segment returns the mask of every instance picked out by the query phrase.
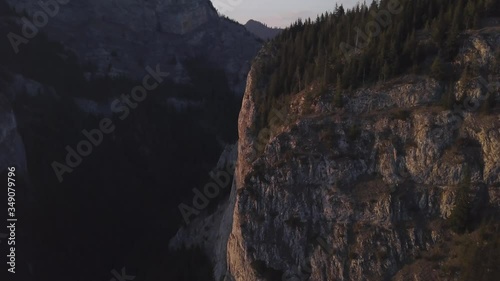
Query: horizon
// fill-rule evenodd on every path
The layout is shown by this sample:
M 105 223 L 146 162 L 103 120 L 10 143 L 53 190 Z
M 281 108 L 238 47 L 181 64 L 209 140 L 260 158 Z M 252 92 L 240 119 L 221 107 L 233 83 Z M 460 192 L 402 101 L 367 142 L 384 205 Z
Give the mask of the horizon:
M 274 0 L 270 2 L 265 0 L 210 0 L 215 8 L 222 14 L 244 25 L 250 20 L 258 21 L 265 24 L 269 27 L 285 28 L 289 26 L 294 22 L 300 18 L 305 19 L 309 18 L 313 19 L 323 13 L 333 11 L 336 4 L 343 5 L 346 9 L 355 6 L 356 3 L 360 3 L 363 1 L 351 0 L 330 1 L 328 0 L 311 0 L 306 3 L 299 0 Z

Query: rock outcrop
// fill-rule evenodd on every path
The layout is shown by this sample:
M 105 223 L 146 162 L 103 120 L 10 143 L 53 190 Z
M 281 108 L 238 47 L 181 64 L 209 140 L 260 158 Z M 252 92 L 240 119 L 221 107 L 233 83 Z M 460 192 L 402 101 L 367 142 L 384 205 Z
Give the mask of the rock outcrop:
M 477 111 L 485 100 L 498 99 L 498 70 L 493 68 L 500 37 L 498 32 L 485 31 L 469 34 L 455 63 L 458 68 L 474 63 L 492 75 L 488 78 L 477 77 L 454 85 L 455 98 L 466 102 L 450 110 L 442 106 L 444 84 L 426 76 L 405 76 L 358 90 L 343 97 L 343 108 L 333 107 L 334 92 L 316 96 L 314 86 L 291 97 L 291 101 L 269 111 L 262 113 L 262 86 L 256 80 L 260 63 L 273 54 L 264 48 L 250 71 L 239 120 L 238 159 L 233 189 L 236 193 L 232 229 L 227 246 L 228 270 L 233 280 L 244 281 L 269 280 L 351 280 L 389 280 L 421 253 L 448 239 L 451 234 L 446 222 L 455 205 L 457 187 L 469 170 L 471 175 L 473 198 L 472 212 L 477 214 L 489 208 L 498 213 L 500 205 L 500 114 L 498 107 L 487 113 Z M 439 280 L 437 270 L 429 268 L 419 273 L 413 273 L 413 280 Z M 262 116 L 266 116 L 274 126 L 259 126 Z
M 47 23 L 39 28 L 39 32 L 46 32 L 50 39 L 57 40 L 75 51 L 82 63 L 93 65 L 97 68 L 88 75 L 107 75 L 116 76 L 121 75 L 143 79 L 143 70 L 146 65 L 160 65 L 172 74 L 177 81 L 188 81 L 186 60 L 202 58 L 226 72 L 231 88 L 239 94 L 243 93 L 246 75 L 252 59 L 260 47 L 260 42 L 242 26 L 219 16 L 209 0 L 164 0 L 156 1 L 134 0 L 93 0 L 91 1 L 64 1 L 53 15 L 47 16 Z M 29 21 L 35 21 L 34 15 L 44 11 L 36 0 L 24 0 L 22 1 L 7 1 L 20 13 L 24 13 Z M 22 35 L 21 27 L 18 34 Z

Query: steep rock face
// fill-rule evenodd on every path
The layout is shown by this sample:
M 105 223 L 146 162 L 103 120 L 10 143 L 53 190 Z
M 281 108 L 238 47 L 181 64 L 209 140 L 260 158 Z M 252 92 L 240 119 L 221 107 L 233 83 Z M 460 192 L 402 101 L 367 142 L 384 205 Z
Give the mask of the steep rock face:
M 229 235 L 232 228 L 234 203 L 236 199 L 236 192 L 232 190 L 228 199 L 218 206 L 212 214 L 204 212 L 193 219 L 188 225 L 181 227 L 174 237 L 169 241 L 169 248 L 175 250 L 184 248 L 201 247 L 214 265 L 214 274 L 215 280 L 221 280 L 227 273 L 227 268 L 226 257 L 227 259 L 226 247 Z M 234 168 L 237 158 L 237 149 L 236 145 L 228 145 L 223 152 L 216 166 L 213 170 L 214 172 L 223 171 L 227 171 L 229 175 L 234 175 Z M 229 172 L 227 167 L 233 167 Z M 231 188 L 229 186 L 220 188 Z
M 187 82 L 185 60 L 203 57 L 221 69 L 225 70 L 232 88 L 239 93 L 243 93 L 245 76 L 249 68 L 249 63 L 261 45 L 244 27 L 219 17 L 209 0 L 167 0 L 155 1 L 133 0 L 109 0 L 103 1 L 93 0 L 91 1 L 70 1 L 66 4 L 60 4 L 57 13 L 48 17 L 47 24 L 41 27 L 40 31 L 46 32 L 51 39 L 58 40 L 75 51 L 83 62 L 95 65 L 97 69 L 88 74 L 103 75 L 121 75 L 130 76 L 140 79 L 144 76 L 143 70 L 146 65 L 159 65 L 174 75 L 176 80 Z M 19 12 L 26 11 L 28 20 L 32 21 L 34 14 L 43 10 L 36 0 L 24 0 L 22 1 L 7 1 Z M 22 35 L 21 28 L 18 34 Z
M 499 39 L 498 32 L 483 32 L 469 36 L 455 63 L 458 67 L 475 63 L 492 75 L 487 85 L 478 77 L 454 85 L 455 99 L 469 101 L 451 111 L 440 105 L 444 91 L 442 83 L 424 76 L 405 76 L 382 84 L 360 89 L 343 98 L 344 108 L 333 107 L 333 90 L 321 96 L 314 95 L 318 90 L 313 87 L 291 97 L 291 101 L 269 111 L 266 119 L 275 124 L 269 128 L 259 125 L 263 115 L 261 102 L 265 91 L 256 79 L 258 64 L 272 56 L 272 51 L 263 50 L 250 71 L 239 120 L 238 158 L 234 188 L 237 194 L 233 218 L 233 228 L 227 245 L 228 269 L 235 281 L 271 280 L 312 280 L 389 280 L 422 251 L 429 250 L 437 243 L 443 242 L 450 234 L 445 222 L 454 208 L 457 187 L 468 169 L 472 179 L 473 201 L 472 213 L 479 213 L 487 206 L 498 212 L 500 205 L 500 115 L 497 107 L 489 113 L 477 113 L 478 106 L 490 95 L 498 100 L 498 70 L 493 69 Z M 438 273 L 430 267 L 414 274 L 411 280 L 437 280 Z

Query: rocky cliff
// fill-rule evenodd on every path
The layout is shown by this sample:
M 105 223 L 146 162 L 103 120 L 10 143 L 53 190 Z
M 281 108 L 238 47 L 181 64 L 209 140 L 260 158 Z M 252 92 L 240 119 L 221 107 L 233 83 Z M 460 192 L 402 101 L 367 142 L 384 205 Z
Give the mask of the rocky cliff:
M 219 17 L 208 1 L 43 1 L 47 3 L 59 3 L 58 8 L 50 12 L 38 5 L 38 1 L 9 1 L 18 11 L 9 10 L 4 0 L 0 0 L 0 33 L 23 35 L 27 19 L 32 25 L 36 15 L 49 14 L 47 23 L 40 26 L 37 33 L 21 43 L 17 55 L 6 36 L 0 43 L 0 169 L 5 172 L 7 166 L 15 166 L 20 218 L 24 222 L 18 233 L 20 240 L 28 242 L 19 247 L 18 269 L 21 280 L 66 280 L 77 271 L 79 278 L 89 280 L 110 279 L 114 264 L 127 267 L 127 272 L 140 272 L 142 280 L 157 280 L 167 277 L 183 276 L 189 280 L 199 280 L 197 274 L 205 277 L 201 267 L 210 269 L 209 262 L 197 252 L 185 251 L 169 252 L 165 240 L 173 236 L 179 227 L 177 203 L 191 196 L 191 187 L 200 185 L 224 148 L 223 143 L 236 140 L 236 120 L 250 62 L 260 46 L 258 40 L 241 25 Z M 146 98 L 128 108 L 126 118 L 113 110 L 112 103 L 142 83 L 148 67 L 160 69 L 165 78 L 150 90 Z M 53 168 L 54 162 L 65 163 L 71 150 L 87 141 L 84 130 L 93 132 L 97 141 L 85 157 L 79 155 L 63 178 L 59 178 Z M 103 118 L 110 118 L 116 131 L 106 135 L 97 131 Z M 107 233 L 104 237 L 91 234 L 95 228 Z M 139 217 L 143 217 L 140 224 L 129 223 Z M 225 259 L 224 244 L 220 254 Z M 192 266 L 200 270 L 193 273 Z M 158 266 L 167 262 L 170 266 Z M 231 228 L 225 227 L 227 234 Z
M 459 54 L 453 63 L 455 68 L 462 69 L 476 65 L 491 76 L 461 79 L 449 88 L 428 75 L 407 75 L 358 89 L 341 97 L 343 106 L 335 106 L 335 90 L 330 88 L 324 93 L 315 84 L 268 109 L 263 106 L 265 91 L 259 79 L 261 64 L 273 57 L 273 48 L 264 48 L 256 59 L 250 72 L 239 118 L 238 157 L 232 194 L 227 204 L 220 206 L 232 214 L 232 225 L 222 222 L 229 217 L 222 209 L 187 228 L 197 229 L 200 222 L 211 236 L 218 235 L 225 244 L 227 227 L 231 227 L 225 253 L 221 256 L 219 249 L 215 252 L 216 280 L 254 281 L 259 280 L 460 280 L 460 259 L 466 260 L 462 255 L 481 255 L 480 247 L 497 249 L 499 245 L 479 239 L 469 244 L 463 241 L 475 238 L 474 234 L 460 238 L 450 230 L 449 218 L 457 205 L 459 190 L 464 178 L 470 175 L 470 214 L 477 220 L 490 215 L 497 218 L 500 207 L 500 128 L 499 93 L 497 52 L 500 41 L 498 27 L 467 33 Z M 213 245 L 200 238 L 193 240 L 176 239 L 174 243 Z M 453 107 L 443 105 L 447 93 L 451 93 L 453 100 L 462 101 Z M 458 251 L 459 245 L 469 245 L 463 252 Z M 485 103 L 497 105 L 484 111 Z M 484 269 L 491 273 L 494 265 Z M 469 265 L 487 266 L 477 262 Z M 477 245 L 476 253 L 470 245 Z
M 458 68 L 478 64 L 491 75 L 487 81 L 480 77 L 458 82 L 451 88 L 454 96 L 465 103 L 450 110 L 442 107 L 443 84 L 427 76 L 405 76 L 355 91 L 343 97 L 343 108 L 333 107 L 334 90 L 318 96 L 313 86 L 295 95 L 281 107 L 264 113 L 259 107 L 263 92 L 256 80 L 258 64 L 272 55 L 272 50 L 263 50 L 250 73 L 239 120 L 239 153 L 235 177 L 236 198 L 232 230 L 227 247 L 228 270 L 235 280 L 297 280 L 304 275 L 312 280 L 390 280 L 407 264 L 414 263 L 421 252 L 429 251 L 452 236 L 446 223 L 456 203 L 457 187 L 469 169 L 471 174 L 473 213 L 478 214 L 486 210 L 498 212 L 500 205 L 500 114 L 498 106 L 487 113 L 478 113 L 477 108 L 487 100 L 499 99 L 498 69 L 493 68 L 500 43 L 499 29 L 469 33 L 454 64 Z M 414 280 L 445 280 L 442 267 L 434 265 L 434 269 L 426 268 L 412 272 Z M 259 127 L 259 120 L 266 113 L 270 126 Z
M 47 19 L 45 24 L 40 24 L 39 31 L 47 33 L 50 39 L 57 40 L 74 50 L 84 64 L 90 64 L 96 67 L 89 75 L 107 75 L 116 76 L 121 75 L 142 79 L 144 66 L 160 64 L 172 74 L 176 81 L 190 82 L 190 77 L 186 75 L 186 60 L 203 57 L 215 66 L 225 71 L 232 88 L 239 94 L 243 92 L 250 61 L 260 47 L 260 42 L 242 26 L 219 16 L 209 0 L 169 0 L 153 1 L 137 0 L 47 1 L 51 4 L 56 3 L 57 9 L 51 6 L 46 10 L 37 1 L 31 0 L 7 1 L 19 13 L 23 14 L 30 23 L 45 23 L 35 16 L 45 13 Z M 17 35 L 23 35 L 20 27 Z M 48 14 L 44 11 L 53 11 Z M 23 44 L 18 48 L 22 50 Z M 21 26 L 23 21 L 19 19 Z

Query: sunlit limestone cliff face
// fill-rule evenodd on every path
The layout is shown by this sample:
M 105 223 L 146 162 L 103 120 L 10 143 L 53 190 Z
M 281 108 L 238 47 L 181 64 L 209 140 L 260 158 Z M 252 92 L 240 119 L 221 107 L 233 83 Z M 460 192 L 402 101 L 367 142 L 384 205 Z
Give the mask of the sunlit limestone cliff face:
M 256 53 L 261 44 L 244 27 L 219 16 L 209 0 L 159 0 L 155 1 L 135 0 L 93 0 L 89 1 L 59 1 L 67 4 L 59 4 L 57 9 L 49 5 L 50 14 L 46 24 L 39 28 L 39 32 L 46 32 L 51 39 L 59 41 L 75 51 L 83 63 L 94 65 L 97 69 L 89 71 L 89 75 L 122 75 L 140 78 L 144 76 L 144 66 L 160 64 L 173 75 L 170 77 L 182 82 L 190 82 L 189 71 L 186 60 L 203 58 L 214 66 L 224 70 L 233 89 L 239 93 L 243 92 L 250 61 Z M 36 0 L 23 0 L 21 1 L 8 1 L 16 11 L 25 15 L 28 20 L 34 22 L 33 16 L 44 10 Z M 20 27 L 18 35 L 23 35 Z M 22 50 L 23 44 L 18 47 Z
M 456 206 L 460 185 L 470 174 L 470 215 L 478 219 L 485 214 L 497 214 L 500 207 L 500 114 L 498 105 L 485 112 L 479 108 L 483 101 L 499 100 L 495 54 L 500 46 L 500 33 L 494 28 L 468 35 L 453 66 L 461 68 L 475 64 L 491 76 L 483 80 L 479 76 L 452 84 L 452 92 L 456 100 L 470 101 L 465 105 L 451 110 L 443 106 L 444 84 L 428 76 L 409 75 L 360 89 L 342 97 L 344 107 L 334 107 L 334 90 L 317 96 L 314 85 L 291 97 L 278 108 L 264 112 L 262 104 L 265 91 L 257 80 L 259 64 L 273 56 L 273 51 L 265 48 L 259 55 L 250 72 L 239 119 L 238 159 L 235 174 L 233 223 L 227 246 L 227 268 L 229 278 L 240 281 L 273 280 L 304 280 L 301 276 L 316 280 L 452 280 L 458 278 L 448 266 L 456 253 L 446 241 L 456 239 L 448 224 L 448 219 Z M 270 119 L 271 129 L 263 126 L 262 118 Z

